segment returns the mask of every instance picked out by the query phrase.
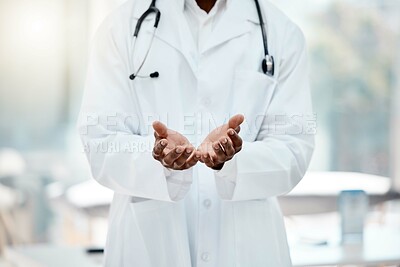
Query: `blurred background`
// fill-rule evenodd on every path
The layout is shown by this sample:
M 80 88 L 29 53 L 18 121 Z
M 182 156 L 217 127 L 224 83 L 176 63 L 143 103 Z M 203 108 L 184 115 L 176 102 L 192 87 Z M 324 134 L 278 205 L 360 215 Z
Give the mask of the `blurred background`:
M 293 260 L 296 266 L 338 265 L 341 258 L 343 264 L 370 264 L 365 258 L 373 258 L 373 264 L 400 264 L 400 205 L 398 201 L 400 186 L 400 0 L 272 0 L 275 4 L 291 17 L 303 30 L 307 39 L 311 64 L 311 81 L 317 132 L 315 152 L 309 173 L 294 191 L 280 200 L 286 221 Z M 0 0 L 0 266 L 96 266 L 101 262 L 101 253 L 97 253 L 98 259 L 81 263 L 88 259 L 82 249 L 103 247 L 107 228 L 107 210 L 113 193 L 91 181 L 90 174 L 75 126 L 83 92 L 89 47 L 95 30 L 109 12 L 124 1 L 119 0 Z M 367 195 L 369 206 L 364 222 L 365 241 L 370 243 L 351 255 L 361 255 L 359 259 L 343 259 L 346 252 L 338 242 L 343 224 L 343 210 L 340 205 L 340 193 L 345 190 L 362 190 Z M 68 265 L 61 265 L 52 261 L 40 263 L 41 257 L 50 258 L 58 253 L 65 258 L 70 255 Z M 375 255 L 374 245 L 394 252 L 389 255 Z M 320 251 L 321 259 L 315 260 L 315 250 Z

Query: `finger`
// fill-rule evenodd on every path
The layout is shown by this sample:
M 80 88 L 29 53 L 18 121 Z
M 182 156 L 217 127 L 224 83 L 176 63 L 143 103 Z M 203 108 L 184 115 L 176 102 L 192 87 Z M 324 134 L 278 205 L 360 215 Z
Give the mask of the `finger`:
M 223 137 L 220 139 L 220 143 L 223 149 L 226 156 L 226 157 L 230 158 L 234 156 L 235 151 L 233 147 L 232 141 L 227 137 Z
M 203 163 L 207 165 L 206 166 L 210 167 L 210 168 L 214 166 L 213 162 L 212 162 L 211 158 L 210 158 L 208 153 L 203 153 L 205 154 L 202 154 L 201 158 Z
M 201 158 L 201 152 L 197 150 L 195 152 L 195 156 L 199 161 Z
M 212 156 L 214 153 L 213 144 L 212 142 L 208 142 L 207 144 L 207 148 L 206 146 L 207 150 L 206 151 L 208 152 L 209 156 Z
M 236 132 L 237 133 L 239 133 L 241 129 L 241 127 L 239 126 L 234 129 Z
M 157 142 L 156 143 L 153 149 L 153 157 L 158 160 L 159 159 L 162 157 L 164 150 L 168 144 L 168 141 L 165 139 L 163 139 Z
M 194 149 L 191 147 L 187 147 L 181 155 L 176 159 L 174 163 L 174 167 L 180 168 L 185 165 L 190 156 L 191 156 Z
M 213 145 L 213 149 L 215 154 L 214 163 L 220 163 L 225 161 L 226 157 L 226 156 L 219 142 L 215 142 Z
M 199 147 L 198 150 L 199 151 L 202 153 L 200 154 L 209 153 L 212 151 L 213 151 L 212 144 L 212 142 L 206 142 L 202 143 Z
M 228 142 L 228 138 L 225 137 L 227 136 L 223 136 L 219 138 L 218 142 L 220 146 L 220 147 L 226 156 L 225 151 L 224 145 Z
M 165 138 L 167 137 L 167 133 L 168 129 L 164 124 L 159 121 L 155 121 L 154 123 L 153 121 L 153 128 L 155 132 L 157 135 L 156 137 Z
M 192 167 L 197 164 L 198 161 L 200 160 L 201 156 L 197 151 L 193 151 L 192 155 L 189 158 L 186 163 L 185 168 L 186 169 L 188 169 Z
M 240 126 L 243 122 L 244 120 L 244 116 L 242 114 L 238 114 L 234 116 L 229 119 L 228 126 L 230 128 L 235 129 Z
M 178 159 L 184 151 L 184 147 L 179 146 L 169 152 L 164 158 L 163 161 L 165 165 L 173 167 L 173 165 L 176 159 Z
M 202 153 L 203 153 L 201 149 L 199 147 L 195 152 L 195 156 L 201 163 L 205 163 L 204 162 L 202 158 Z
M 241 150 L 242 146 L 242 140 L 235 130 L 231 129 L 228 130 L 228 135 L 233 144 L 233 145 L 235 152 L 237 152 Z

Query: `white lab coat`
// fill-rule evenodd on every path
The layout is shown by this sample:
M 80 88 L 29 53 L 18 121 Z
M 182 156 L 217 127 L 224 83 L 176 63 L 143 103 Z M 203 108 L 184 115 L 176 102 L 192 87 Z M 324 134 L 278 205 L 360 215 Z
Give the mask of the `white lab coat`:
M 88 75 L 79 122 L 79 129 L 94 178 L 101 184 L 113 190 L 115 195 L 110 211 L 109 228 L 106 250 L 105 265 L 112 267 L 199 267 L 203 266 L 224 267 L 275 267 L 291 265 L 282 216 L 276 198 L 290 191 L 302 178 L 308 166 L 313 150 L 313 135 L 306 132 L 309 117 L 313 123 L 308 80 L 306 49 L 303 34 L 285 15 L 265 0 L 260 1 L 267 26 L 270 53 L 275 57 L 275 74 L 272 78 L 260 72 L 263 49 L 261 33 L 253 0 L 229 0 L 227 9 L 207 42 L 198 53 L 178 0 L 157 0 L 157 7 L 162 11 L 161 20 L 148 58 L 141 74 L 159 71 L 160 78 L 128 80 L 133 65 L 138 64 L 147 48 L 151 34 L 151 21 L 145 21 L 142 28 L 135 58 L 132 58 L 132 36 L 137 20 L 149 5 L 149 0 L 130 0 L 110 15 L 98 30 L 90 58 Z M 211 130 L 236 113 L 244 114 L 246 118 L 240 134 L 244 141 L 243 149 L 217 173 L 199 163 L 193 168 L 183 171 L 169 171 L 154 159 L 151 152 L 154 140 L 151 122 L 159 119 L 173 129 L 183 133 L 196 147 Z

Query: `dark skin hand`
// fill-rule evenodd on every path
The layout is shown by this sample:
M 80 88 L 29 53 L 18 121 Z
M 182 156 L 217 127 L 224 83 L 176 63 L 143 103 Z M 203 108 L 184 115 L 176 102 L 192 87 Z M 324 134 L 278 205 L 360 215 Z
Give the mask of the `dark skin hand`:
M 225 162 L 231 160 L 235 154 L 241 150 L 242 146 L 242 140 L 238 134 L 240 131 L 240 126 L 244 120 L 244 116 L 239 114 L 234 116 L 225 124 L 213 130 L 204 140 L 197 150 L 194 147 L 182 134 L 167 128 L 164 124 L 158 121 L 153 123 L 155 139 L 155 144 L 153 150 L 153 157 L 157 160 L 164 166 L 170 169 L 177 170 L 184 170 L 192 167 L 200 161 L 215 170 L 221 170 Z
M 167 128 L 163 123 L 157 121 L 153 123 L 154 134 L 155 136 L 155 144 L 153 150 L 153 157 L 157 160 L 164 166 L 170 169 L 177 170 L 183 170 L 188 169 L 195 165 L 200 158 L 200 154 L 195 148 L 188 140 L 186 137 L 177 132 Z
M 238 134 L 240 130 L 240 126 L 244 120 L 244 116 L 239 114 L 230 118 L 229 122 L 217 128 L 210 133 L 199 147 L 197 151 L 201 153 L 200 161 L 204 163 L 209 167 L 215 170 L 221 170 L 224 165 L 224 163 L 232 159 L 236 153 L 240 151 L 242 147 L 242 140 Z

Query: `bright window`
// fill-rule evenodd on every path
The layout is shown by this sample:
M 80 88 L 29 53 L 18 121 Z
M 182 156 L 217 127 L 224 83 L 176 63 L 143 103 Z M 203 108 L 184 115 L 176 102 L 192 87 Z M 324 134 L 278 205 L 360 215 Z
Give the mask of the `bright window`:
M 395 142 L 400 133 L 396 133 L 395 106 L 400 104 L 399 94 L 400 46 L 400 1 L 392 0 L 354 0 L 350 1 L 328 0 L 319 1 L 307 0 L 303 1 L 275 0 L 276 4 L 304 30 L 309 48 L 310 65 L 311 69 L 310 74 L 314 107 L 318 121 L 318 131 L 316 139 L 316 148 L 311 169 L 325 171 L 355 171 L 392 177 L 395 161 L 400 162 L 396 155 Z

